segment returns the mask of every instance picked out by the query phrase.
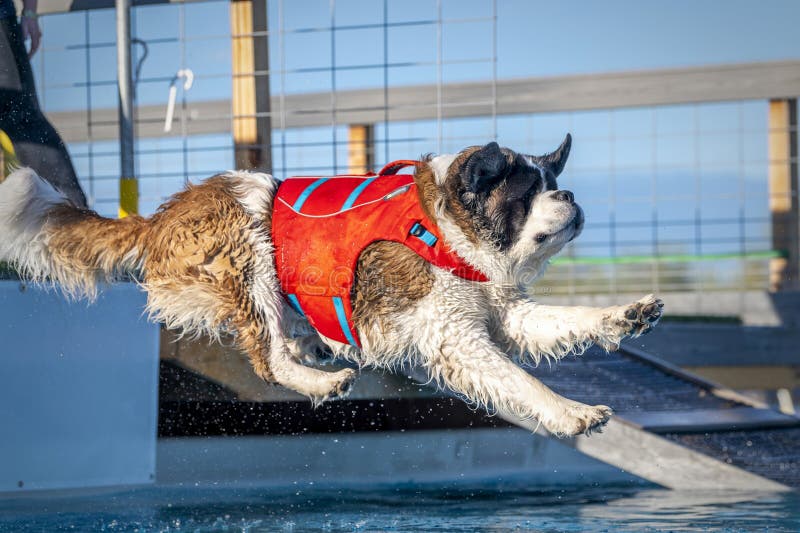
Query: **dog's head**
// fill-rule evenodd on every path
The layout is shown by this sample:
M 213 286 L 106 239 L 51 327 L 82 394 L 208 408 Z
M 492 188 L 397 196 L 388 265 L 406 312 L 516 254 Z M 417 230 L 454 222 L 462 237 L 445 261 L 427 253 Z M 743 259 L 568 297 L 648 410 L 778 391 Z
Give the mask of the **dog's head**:
M 571 138 L 569 134 L 557 150 L 543 156 L 533 156 L 514 152 L 493 142 L 481 147 L 471 147 L 454 156 L 443 156 L 431 159 L 430 164 L 443 197 L 437 214 L 451 220 L 466 239 L 451 238 L 454 248 L 477 264 L 484 263 L 475 254 L 501 256 L 509 260 L 508 264 L 515 267 L 543 265 L 568 242 L 577 237 L 583 227 L 584 217 L 571 192 L 558 187 L 557 178 L 565 166 L 571 146 Z

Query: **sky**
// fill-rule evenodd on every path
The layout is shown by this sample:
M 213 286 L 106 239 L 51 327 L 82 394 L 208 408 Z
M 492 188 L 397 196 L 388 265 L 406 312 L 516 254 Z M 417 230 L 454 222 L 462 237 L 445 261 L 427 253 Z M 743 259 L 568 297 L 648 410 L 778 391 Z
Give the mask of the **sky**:
M 800 3 L 794 0 L 549 1 L 509 0 L 334 0 L 269 0 L 271 94 L 383 87 L 385 73 L 390 85 L 449 82 L 609 72 L 800 58 L 800 41 L 797 37 Z M 376 127 L 379 152 L 378 160 L 413 157 L 436 150 L 451 151 L 493 139 L 521 151 L 540 153 L 552 150 L 569 130 L 576 139 L 565 177 L 587 211 L 587 231 L 568 253 L 592 256 L 683 252 L 701 254 L 758 251 L 770 248 L 766 180 L 766 101 L 727 103 L 446 120 L 440 126 L 436 121 L 396 122 Z M 136 95 L 140 104 L 166 105 L 169 81 L 179 68 L 192 68 L 196 84 L 184 96 L 188 102 L 231 97 L 231 76 L 228 4 L 225 0 L 177 5 L 135 7 L 133 36 L 148 42 L 149 54 L 143 64 Z M 43 16 L 44 48 L 33 61 L 41 99 L 46 112 L 116 107 L 114 10 Z M 165 196 L 181 188 L 187 179 L 196 180 L 233 165 L 229 134 L 138 140 L 143 212 L 151 212 Z M 345 172 L 346 146 L 333 147 L 347 139 L 345 126 L 273 131 L 275 175 Z M 118 166 L 117 143 L 105 141 L 70 145 L 79 173 L 99 212 L 115 213 Z

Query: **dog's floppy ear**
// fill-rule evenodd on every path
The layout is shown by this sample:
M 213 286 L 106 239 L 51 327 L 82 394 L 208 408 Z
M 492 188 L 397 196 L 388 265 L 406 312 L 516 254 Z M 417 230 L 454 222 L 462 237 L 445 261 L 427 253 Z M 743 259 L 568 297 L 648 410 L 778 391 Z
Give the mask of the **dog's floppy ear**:
M 541 156 L 531 156 L 534 162 L 551 172 L 557 178 L 563 170 L 569 155 L 572 141 L 571 135 L 568 132 L 564 140 L 557 150 L 548 154 Z
M 491 142 L 473 153 L 466 162 L 462 176 L 468 189 L 473 192 L 477 193 L 487 190 L 491 185 L 505 176 L 508 170 L 509 164 L 507 157 L 501 150 L 499 146 L 496 142 Z

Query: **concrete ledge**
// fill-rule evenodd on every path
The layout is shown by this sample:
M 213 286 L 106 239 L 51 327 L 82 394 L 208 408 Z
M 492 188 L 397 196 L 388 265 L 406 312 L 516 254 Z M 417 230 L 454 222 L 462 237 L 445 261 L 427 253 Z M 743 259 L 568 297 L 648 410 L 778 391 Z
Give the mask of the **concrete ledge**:
M 525 479 L 529 486 L 606 484 L 638 481 L 634 476 L 582 454 L 559 442 L 517 428 L 499 429 L 357 433 L 328 435 L 279 436 L 261 437 L 160 439 L 158 445 L 158 485 L 229 485 L 303 488 L 308 487 L 333 487 L 406 483 L 430 483 Z
M 141 315 L 146 297 L 134 284 L 117 284 L 104 289 L 95 304 L 68 301 L 61 293 L 35 288 L 16 281 L 0 281 L 0 432 L 0 492 L 110 486 L 150 483 L 154 479 L 157 412 L 158 356 L 158 326 L 147 322 Z

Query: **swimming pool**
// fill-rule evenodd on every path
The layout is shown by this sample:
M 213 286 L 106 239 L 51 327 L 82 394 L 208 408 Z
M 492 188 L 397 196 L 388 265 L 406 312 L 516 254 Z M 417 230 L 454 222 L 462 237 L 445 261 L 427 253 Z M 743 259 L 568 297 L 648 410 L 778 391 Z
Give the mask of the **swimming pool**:
M 260 532 L 275 531 L 499 531 L 518 530 L 579 531 L 764 531 L 800 531 L 800 495 L 793 493 L 692 492 L 623 486 L 613 487 L 533 489 L 519 485 L 480 485 L 469 486 L 434 485 L 423 487 L 399 486 L 364 488 L 356 490 L 318 490 L 311 486 L 299 486 L 293 491 L 253 488 L 157 487 L 88 494 L 30 495 L 0 499 L 0 531 L 184 531 L 201 532 L 224 531 Z

